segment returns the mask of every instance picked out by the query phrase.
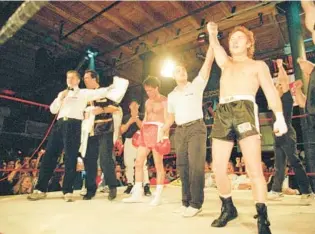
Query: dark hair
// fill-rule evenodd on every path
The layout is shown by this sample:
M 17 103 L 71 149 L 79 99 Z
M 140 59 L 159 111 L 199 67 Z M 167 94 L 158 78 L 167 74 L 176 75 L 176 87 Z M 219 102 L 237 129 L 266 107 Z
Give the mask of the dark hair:
M 85 74 L 87 73 L 91 73 L 90 74 L 93 79 L 97 79 L 96 80 L 99 84 L 99 76 L 97 72 L 93 70 L 89 69 L 87 70 L 85 70 Z
M 148 76 L 143 82 L 144 87 L 145 86 L 149 86 L 154 88 L 158 87 L 159 88 L 161 87 L 161 83 L 159 79 L 156 77 L 152 76 Z
M 140 102 L 136 99 L 134 98 L 129 101 L 129 106 L 132 102 L 136 102 L 139 106 L 140 104 Z
M 68 72 L 67 70 L 67 75 L 70 73 L 75 74 L 78 79 L 81 80 L 81 77 L 78 71 L 74 70 L 69 70 Z

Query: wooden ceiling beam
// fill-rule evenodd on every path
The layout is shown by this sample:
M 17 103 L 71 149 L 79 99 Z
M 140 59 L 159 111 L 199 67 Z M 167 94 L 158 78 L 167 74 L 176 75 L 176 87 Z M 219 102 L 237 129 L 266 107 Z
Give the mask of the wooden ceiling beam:
M 280 38 L 280 42 L 283 47 L 286 43 L 285 38 L 283 34 L 282 30 L 276 17 L 276 11 L 274 11 L 268 16 L 271 23 L 272 21 L 274 24 L 274 28 L 279 32 Z
M 53 12 L 64 18 L 66 22 L 67 20 L 75 24 L 79 25 L 83 23 L 84 21 L 66 12 L 60 8 L 57 7 L 51 3 L 46 6 L 46 7 Z M 83 26 L 84 29 L 90 32 L 99 37 L 100 37 L 106 41 L 115 45 L 119 44 L 120 42 L 111 38 L 112 37 L 108 36 L 104 33 L 101 32 L 103 31 L 102 29 L 92 25 L 93 24 L 87 24 Z M 122 46 L 121 49 L 124 53 L 130 53 L 130 48 L 129 50 L 126 46 Z M 100 7 L 101 8 L 100 11 L 103 9 Z
M 129 33 L 134 36 L 141 34 L 137 28 L 129 21 L 125 19 L 120 16 L 116 16 L 112 13 L 106 12 L 102 14 L 102 16 L 118 26 Z M 93 10 L 97 12 L 100 12 L 102 9 L 102 7 L 93 2 L 86 2 L 82 1 L 81 3 L 85 5 Z
M 144 10 L 149 14 L 153 16 L 152 17 L 160 23 L 160 25 L 164 25 L 165 23 L 170 21 L 161 13 L 156 11 L 152 8 L 148 2 L 144 1 L 140 1 L 139 3 Z M 166 29 L 171 34 L 175 35 L 177 29 L 172 25 L 170 25 L 166 27 L 163 28 Z
M 271 2 L 267 5 L 263 5 L 259 7 L 252 7 L 252 9 L 239 14 L 238 15 L 236 11 L 235 13 L 236 15 L 230 18 L 224 18 L 218 22 L 217 22 L 219 26 L 219 30 L 226 30 L 226 29 L 234 27 L 238 25 L 241 25 L 249 21 L 251 21 L 257 18 L 259 18 L 258 14 L 261 13 L 264 15 L 267 15 L 274 11 L 276 3 L 275 2 Z
M 265 15 L 267 15 L 274 11 L 276 3 L 271 1 L 269 4 L 252 7 L 250 9 L 244 10 L 240 13 L 236 12 L 234 16 L 230 18 L 225 17 L 217 22 L 219 26 L 220 31 L 226 30 L 245 23 L 258 18 L 258 13 L 262 13 Z M 166 42 L 155 47 L 149 49 L 157 54 L 168 52 L 173 48 L 175 48 L 181 45 L 186 44 L 195 40 L 197 36 L 198 32 L 193 30 L 192 31 L 184 34 L 174 40 L 174 38 Z M 129 59 L 124 60 L 116 65 L 119 66 L 133 61 L 138 59 L 139 54 L 131 56 Z
M 153 12 L 146 8 L 145 9 L 140 5 L 140 1 L 139 4 L 137 3 L 136 2 L 133 6 L 135 10 L 136 10 L 141 14 L 145 16 L 152 24 L 153 25 L 161 25 L 165 23 L 160 19 L 154 16 Z M 167 28 L 163 28 L 162 31 L 166 33 L 168 35 L 173 34 Z
M 230 5 L 229 6 L 229 2 L 222 1 L 218 6 L 221 11 L 225 16 L 226 17 L 230 16 L 231 14 L 231 9 L 232 9 Z
M 182 15 L 186 15 L 189 14 L 189 10 L 183 5 L 183 2 L 173 1 L 168 2 L 178 10 L 180 11 Z M 191 23 L 193 27 L 197 29 L 198 28 L 200 27 L 200 22 L 197 21 L 195 17 L 195 16 L 192 15 L 187 18 L 190 23 Z

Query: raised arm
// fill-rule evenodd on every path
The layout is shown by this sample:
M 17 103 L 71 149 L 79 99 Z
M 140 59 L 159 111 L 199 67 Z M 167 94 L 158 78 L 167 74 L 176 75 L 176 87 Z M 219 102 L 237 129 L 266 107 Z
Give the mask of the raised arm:
M 283 62 L 282 59 L 277 59 L 277 65 L 279 70 L 278 75 L 278 82 L 281 86 L 283 93 L 285 93 L 290 90 L 289 83 L 289 78 L 283 66 Z
M 82 90 L 84 93 L 86 97 L 87 101 L 91 101 L 102 98 L 107 98 L 115 102 L 116 103 L 120 103 L 126 92 L 129 85 L 129 81 L 123 78 L 122 78 L 115 76 L 113 80 L 113 84 L 108 87 L 104 88 L 100 88 L 96 90 Z
M 221 69 L 224 69 L 225 65 L 230 62 L 230 59 L 223 47 L 221 46 L 219 41 L 218 38 L 218 28 L 217 24 L 213 22 L 209 22 L 207 25 L 207 28 L 209 32 L 209 37 L 210 45 L 213 49 L 214 55 L 216 62 Z
M 105 87 L 107 88 L 101 88 L 94 90 L 85 89 L 81 90 L 85 96 L 86 99 L 89 103 L 89 101 L 93 101 L 98 99 L 105 98 L 107 95 L 110 89 L 110 87 Z
M 205 60 L 203 64 L 199 73 L 199 77 L 200 75 L 204 80 L 208 80 L 210 75 L 211 68 L 214 60 L 214 55 L 213 48 L 209 45 L 206 56 Z M 209 35 L 210 35 L 212 28 L 210 23 L 207 24 L 207 28 Z
M 210 77 L 210 73 L 211 69 L 214 59 L 214 55 L 213 50 L 211 46 L 209 46 L 207 52 L 205 60 L 203 64 L 199 73 L 199 76 L 203 79 L 207 81 Z

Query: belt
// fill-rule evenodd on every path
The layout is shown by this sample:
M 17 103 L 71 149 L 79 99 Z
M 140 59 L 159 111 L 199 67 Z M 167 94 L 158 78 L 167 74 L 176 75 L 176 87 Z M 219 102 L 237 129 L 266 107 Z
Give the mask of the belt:
M 219 102 L 220 104 L 224 104 L 236 101 L 248 100 L 253 102 L 254 104 L 255 102 L 255 97 L 250 95 L 235 95 L 233 96 L 229 96 L 220 98 Z
M 199 122 L 202 122 L 204 120 L 202 119 L 198 119 L 193 121 L 180 125 L 178 125 L 176 126 L 181 128 L 182 127 L 187 127 Z
M 83 121 L 81 120 L 67 117 L 62 117 L 57 120 L 63 122 L 66 121 Z
M 105 123 L 109 122 L 113 120 L 112 118 L 108 119 L 96 120 L 95 119 L 94 123 Z

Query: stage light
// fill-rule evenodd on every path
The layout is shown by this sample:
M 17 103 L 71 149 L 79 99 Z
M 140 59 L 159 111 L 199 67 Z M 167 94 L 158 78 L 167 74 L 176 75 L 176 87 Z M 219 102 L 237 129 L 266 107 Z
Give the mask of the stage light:
M 161 72 L 161 76 L 166 77 L 173 77 L 173 72 L 175 68 L 175 62 L 170 59 L 166 60 L 165 60 L 163 64 Z
M 201 44 L 208 42 L 208 37 L 207 33 L 203 32 L 199 33 L 199 34 L 197 38 L 197 42 Z

